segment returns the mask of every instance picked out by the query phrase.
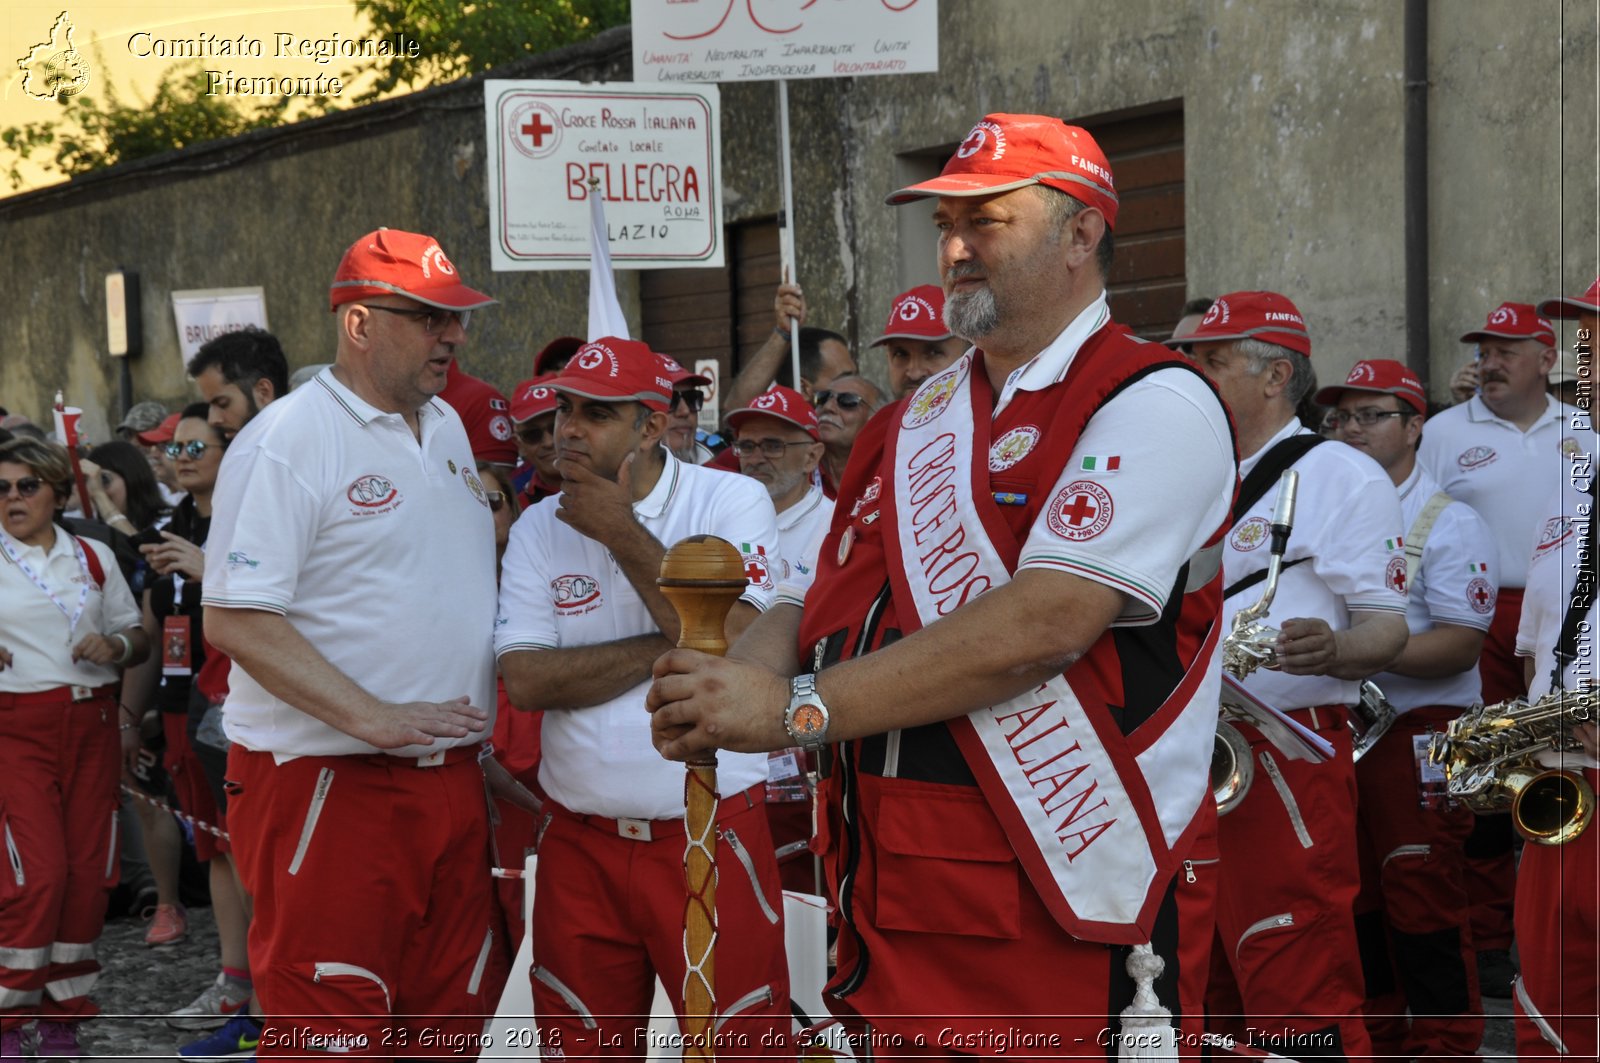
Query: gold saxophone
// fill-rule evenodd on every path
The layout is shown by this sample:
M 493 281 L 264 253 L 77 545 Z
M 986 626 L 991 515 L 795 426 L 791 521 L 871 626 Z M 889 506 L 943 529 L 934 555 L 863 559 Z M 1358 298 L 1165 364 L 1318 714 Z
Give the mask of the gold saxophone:
M 1573 752 L 1582 749 L 1569 732 L 1574 725 L 1596 721 L 1600 689 L 1592 685 L 1577 691 L 1554 690 L 1531 704 L 1521 698 L 1468 709 L 1430 740 L 1430 761 L 1444 770 L 1449 795 L 1476 812 L 1510 811 L 1514 827 L 1531 842 L 1559 846 L 1577 837 L 1588 827 L 1595 810 L 1595 791 L 1580 772 L 1542 767 L 1535 758 L 1544 751 Z
M 1282 632 L 1260 621 L 1269 611 L 1278 586 L 1287 539 L 1292 528 L 1297 495 L 1298 471 L 1286 470 L 1280 478 L 1270 527 L 1271 543 L 1268 570 L 1260 600 L 1235 614 L 1231 630 L 1222 642 L 1222 668 L 1240 681 L 1259 667 L 1276 665 L 1276 641 Z M 1242 801 L 1253 781 L 1254 765 L 1248 743 L 1232 722 L 1244 718 L 1225 703 L 1220 706 L 1211 769 L 1211 779 L 1219 816 L 1228 813 Z

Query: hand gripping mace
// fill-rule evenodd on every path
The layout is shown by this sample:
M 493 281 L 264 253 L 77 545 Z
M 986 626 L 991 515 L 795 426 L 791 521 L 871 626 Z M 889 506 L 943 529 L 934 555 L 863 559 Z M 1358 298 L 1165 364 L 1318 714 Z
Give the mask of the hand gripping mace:
M 686 966 L 683 988 L 686 1060 L 713 1060 L 713 1039 L 715 1015 L 714 949 L 717 933 L 715 900 L 716 812 L 718 801 L 715 751 L 709 751 L 686 762 L 685 798 L 686 816 L 684 943 Z M 748 587 L 741 553 L 729 543 L 715 536 L 699 535 L 683 539 L 668 550 L 662 560 L 658 586 L 679 615 L 681 631 L 678 646 L 718 656 L 726 654 L 725 621 L 731 607 Z

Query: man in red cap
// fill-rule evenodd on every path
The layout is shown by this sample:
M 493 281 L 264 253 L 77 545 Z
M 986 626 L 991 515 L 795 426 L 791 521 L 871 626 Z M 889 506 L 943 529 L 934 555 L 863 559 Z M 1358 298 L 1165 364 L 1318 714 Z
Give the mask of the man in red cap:
M 1578 445 L 1565 456 L 1563 483 L 1540 510 L 1537 540 L 1530 563 L 1517 642 L 1533 700 L 1557 688 L 1573 690 L 1595 681 L 1593 634 L 1600 622 L 1595 603 L 1594 463 L 1597 455 L 1593 421 L 1593 343 L 1600 320 L 1600 281 L 1599 277 L 1583 295 L 1551 298 L 1539 304 L 1540 313 L 1579 322 L 1571 353 L 1576 354 L 1580 388 L 1568 424 Z M 1600 835 L 1592 825 L 1563 845 L 1524 845 L 1517 873 L 1515 926 L 1521 970 L 1514 996 L 1519 1059 L 1561 1055 L 1594 1059 L 1598 1048 L 1595 1015 L 1600 1012 L 1600 980 L 1596 974 L 1600 943 L 1600 900 L 1596 897 L 1595 870 L 1600 863 Z M 1572 728 L 1582 752 L 1540 756 L 1541 764 L 1580 773 L 1592 787 L 1600 788 L 1600 752 L 1595 723 Z
M 816 410 L 799 392 L 775 384 L 769 391 L 752 399 L 749 405 L 728 415 L 727 422 L 736 439 L 730 448 L 736 454 L 740 470 L 763 484 L 777 509 L 780 565 L 775 581 L 780 585 L 796 573 L 796 566 L 814 567 L 816 551 L 834 508 L 814 476 L 823 453 Z M 773 755 L 769 763 L 768 814 L 784 887 L 810 893 L 818 889 L 808 844 L 811 837 L 812 812 L 806 774 L 813 767 L 803 749 L 796 748 Z
M 1429 735 L 1481 700 L 1477 660 L 1494 607 L 1498 550 L 1478 513 L 1444 493 L 1415 460 L 1427 405 L 1420 379 L 1398 360 L 1358 361 L 1343 384 L 1316 392 L 1315 402 L 1334 407 L 1335 438 L 1363 452 L 1383 467 L 1399 492 L 1405 527 L 1408 643 L 1397 659 L 1373 679 L 1394 709 L 1396 721 L 1356 765 L 1362 886 L 1356 919 L 1367 990 L 1366 1022 L 1377 1057 L 1474 1056 L 1483 1036 L 1483 1013 L 1478 991 L 1465 881 L 1465 842 L 1473 827 L 1473 813 L 1444 799 L 1439 771 L 1428 762 Z
M 1300 425 L 1295 408 L 1315 386 L 1309 331 L 1296 304 L 1277 292 L 1247 291 L 1220 295 L 1187 338 L 1195 364 L 1216 383 L 1234 418 L 1243 479 L 1223 555 L 1225 630 L 1231 630 L 1235 613 L 1257 601 L 1269 561 L 1268 531 L 1281 473 L 1291 467 L 1299 472 L 1298 507 L 1275 600 L 1261 622 L 1281 631 L 1276 647 L 1277 669 L 1258 669 L 1242 682 L 1250 693 L 1318 733 L 1333 746 L 1334 756 L 1322 764 L 1288 758 L 1254 727 L 1238 724 L 1258 768 L 1256 782 L 1219 821 L 1218 948 L 1208 991 L 1213 1015 L 1243 1015 L 1248 1027 L 1230 1031 L 1285 1055 L 1367 1056 L 1370 1044 L 1360 1016 L 1365 995 L 1352 911 L 1358 890 L 1355 782 L 1348 712 L 1359 700 L 1359 682 L 1389 665 L 1406 645 L 1406 567 L 1402 551 L 1403 521 L 1398 495 L 1382 467 L 1349 447 L 1333 446 Z
M 556 451 L 554 429 L 557 396 L 548 383 L 554 379 L 554 373 L 519 383 L 513 392 L 509 413 L 513 423 L 518 454 L 522 463 L 512 481 L 519 493 L 519 508 L 523 509 L 542 498 L 559 491 L 560 475 L 555 463 Z
M 472 311 L 494 300 L 464 285 L 435 239 L 396 229 L 362 236 L 343 256 L 329 294 L 338 327 L 335 365 L 270 407 L 230 447 L 217 488 L 204 583 L 207 636 L 235 661 L 223 715 L 231 747 L 229 821 L 241 876 L 255 903 L 249 943 L 258 998 L 268 1017 L 256 1054 L 267 1059 L 329 1051 L 384 1056 L 427 1053 L 428 1039 L 476 1037 L 494 1001 L 485 999 L 483 969 L 494 948 L 488 826 L 479 756 L 494 700 L 494 664 L 488 641 L 495 613 L 494 537 L 489 502 L 458 415 L 438 398 Z
M 662 355 L 662 363 L 668 378 L 672 383 L 672 395 L 668 413 L 668 426 L 664 444 L 682 461 L 697 465 L 707 465 L 716 455 L 712 448 L 705 442 L 699 429 L 699 414 L 704 401 L 704 393 L 699 389 L 710 386 L 711 380 L 703 375 L 692 373 L 671 357 Z
M 684 463 L 663 446 L 673 381 L 661 358 L 642 342 L 604 337 L 585 344 L 550 385 L 557 393 L 556 437 L 562 493 L 533 507 L 514 525 L 504 559 L 495 644 L 510 701 L 521 709 L 543 709 L 539 784 L 547 796 L 532 924 L 534 1006 L 545 1045 L 558 1045 L 565 1057 L 644 1053 L 643 1035 L 657 975 L 683 1014 L 684 776 L 655 755 L 640 721 L 652 663 L 679 638 L 679 619 L 656 585 L 666 547 L 696 533 L 717 535 L 741 547 L 750 587 L 729 614 L 730 637 L 743 629 L 772 600 L 777 544 L 774 510 L 764 489 L 749 479 Z M 727 755 L 718 763 L 720 849 L 716 985 L 720 1012 L 718 1056 L 792 1055 L 780 891 L 765 810 L 766 756 Z
M 1208 775 L 1220 682 L 1211 663 L 1222 584 L 1216 562 L 1233 482 L 1233 446 L 1223 404 L 1194 367 L 1111 322 L 1104 288 L 1118 206 L 1109 164 L 1088 132 L 1048 116 L 989 114 L 969 132 L 937 178 L 894 193 L 891 204 L 935 197 L 946 323 L 977 347 L 869 423 L 856 440 L 810 590 L 763 616 L 725 661 L 676 650 L 659 661 L 650 701 L 658 749 L 673 759 L 705 749 L 829 748 L 819 840 L 840 918 L 837 972 L 828 991 L 838 1010 L 869 1021 L 879 1051 L 1054 1055 L 1106 1044 L 1134 995 L 1126 964 L 1133 946 L 1152 942 L 1169 966 L 1157 994 L 1197 1035 L 1210 913 L 1187 908 L 1176 876 L 1211 808 Z
M 1563 454 L 1578 441 L 1569 423 L 1572 411 L 1547 394 L 1547 377 L 1556 360 L 1554 327 L 1529 304 L 1505 302 L 1489 313 L 1484 325 L 1461 336 L 1462 342 L 1477 345 L 1478 395 L 1429 419 L 1417 460 L 1450 496 L 1474 508 L 1489 526 L 1499 551 L 1500 594 L 1479 664 L 1484 702 L 1492 703 L 1523 695 L 1527 689 L 1514 646 L 1529 561 L 1529 549 L 1549 499 L 1563 478 Z M 1468 890 L 1473 902 L 1473 941 L 1480 954 L 1481 989 L 1486 996 L 1505 997 L 1510 993 L 1514 875 L 1513 834 L 1508 815 L 1477 817 L 1469 850 Z
M 895 297 L 883 332 L 870 346 L 886 348 L 890 394 L 897 399 L 906 397 L 924 380 L 942 370 L 963 353 L 968 345 L 953 334 L 943 319 L 944 291 L 936 285 L 921 285 Z

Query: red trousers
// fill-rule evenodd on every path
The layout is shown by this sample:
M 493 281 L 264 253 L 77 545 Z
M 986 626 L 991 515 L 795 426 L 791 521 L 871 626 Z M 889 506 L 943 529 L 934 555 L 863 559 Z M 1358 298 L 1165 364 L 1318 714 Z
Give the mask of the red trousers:
M 1366 1024 L 1378 1056 L 1475 1058 L 1485 1031 L 1465 885 L 1465 842 L 1473 827 L 1473 814 L 1464 807 L 1422 808 L 1413 738 L 1442 728 L 1460 713 L 1459 707 L 1416 708 L 1403 715 L 1356 766 L 1362 892 L 1355 911 L 1367 986 Z
M 166 745 L 163 766 L 171 779 L 182 811 L 199 822 L 226 832 L 226 821 L 217 804 L 187 732 L 187 718 L 181 714 L 163 713 L 161 717 Z M 193 827 L 195 856 L 200 862 L 207 862 L 219 853 L 229 852 L 231 847 L 227 841 L 218 837 L 204 826 Z
M 555 1047 L 567 1056 L 644 1055 L 649 1046 L 642 1040 L 658 975 L 680 1016 L 686 966 L 683 927 L 685 899 L 683 834 L 654 823 L 655 840 L 633 840 L 605 822 L 577 816 L 550 802 L 545 805 L 551 821 L 540 844 L 533 918 L 533 1001 L 548 1059 Z M 718 820 L 715 971 L 717 1058 L 775 1056 L 793 1059 L 787 964 L 784 947 L 781 892 L 763 803 L 758 797 L 734 813 L 724 798 Z
M 272 755 L 232 746 L 229 764 L 229 810 L 239 872 L 255 903 L 248 944 L 257 995 L 268 1018 L 257 1056 L 282 1059 L 326 1050 L 373 1057 L 461 1058 L 464 1045 L 474 1055 L 484 1019 L 497 1004 L 483 991 L 490 963 L 499 955 L 490 877 L 488 824 L 483 776 L 473 749 L 456 751 L 442 766 L 422 768 L 414 761 L 380 755 L 303 757 L 276 764 Z
M 1478 950 L 1511 948 L 1513 934 L 1513 899 L 1516 888 L 1515 840 L 1508 812 L 1475 817 L 1472 833 L 1467 843 L 1466 886 L 1470 902 L 1473 945 Z M 1526 695 L 1522 660 L 1515 655 L 1515 638 L 1520 619 L 1524 588 L 1499 588 L 1495 611 L 1478 661 L 1483 703 L 1490 704 Z
M 99 1013 L 89 996 L 100 974 L 94 948 L 103 928 L 107 890 L 115 884 L 119 759 L 116 700 L 112 695 L 74 703 L 67 688 L 48 694 L 0 695 L 0 831 L 7 861 L 0 865 L 0 1030 L 21 1026 L 36 1014 L 57 1021 L 78 1021 Z
M 1518 1059 L 1559 1054 L 1552 1038 L 1563 1044 L 1570 1058 L 1595 1060 L 1600 1047 L 1596 1024 L 1600 1024 L 1600 829 L 1592 821 L 1587 830 L 1566 845 L 1552 846 L 1528 843 L 1523 848 L 1517 883 L 1516 924 L 1521 975 L 1514 995 Z M 1592 787 L 1600 787 L 1600 772 L 1590 769 L 1582 772 Z
M 1249 726 L 1239 727 L 1250 743 L 1255 769 L 1253 784 L 1240 804 L 1219 819 L 1220 879 L 1216 915 L 1218 939 L 1207 996 L 1213 1029 L 1297 1059 L 1313 1056 L 1360 1058 L 1370 1055 L 1370 1042 L 1361 1017 L 1365 995 L 1353 914 L 1359 883 L 1356 852 L 1356 783 L 1344 707 L 1335 706 L 1290 713 L 1334 745 L 1336 756 L 1321 765 L 1287 758 Z

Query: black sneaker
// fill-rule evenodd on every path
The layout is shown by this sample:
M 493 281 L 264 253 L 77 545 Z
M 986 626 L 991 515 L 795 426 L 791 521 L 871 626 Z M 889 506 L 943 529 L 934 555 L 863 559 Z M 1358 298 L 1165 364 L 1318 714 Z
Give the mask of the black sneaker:
M 1517 972 L 1508 949 L 1484 949 L 1477 952 L 1476 956 L 1481 996 L 1503 999 L 1509 999 L 1512 995 L 1512 981 Z

